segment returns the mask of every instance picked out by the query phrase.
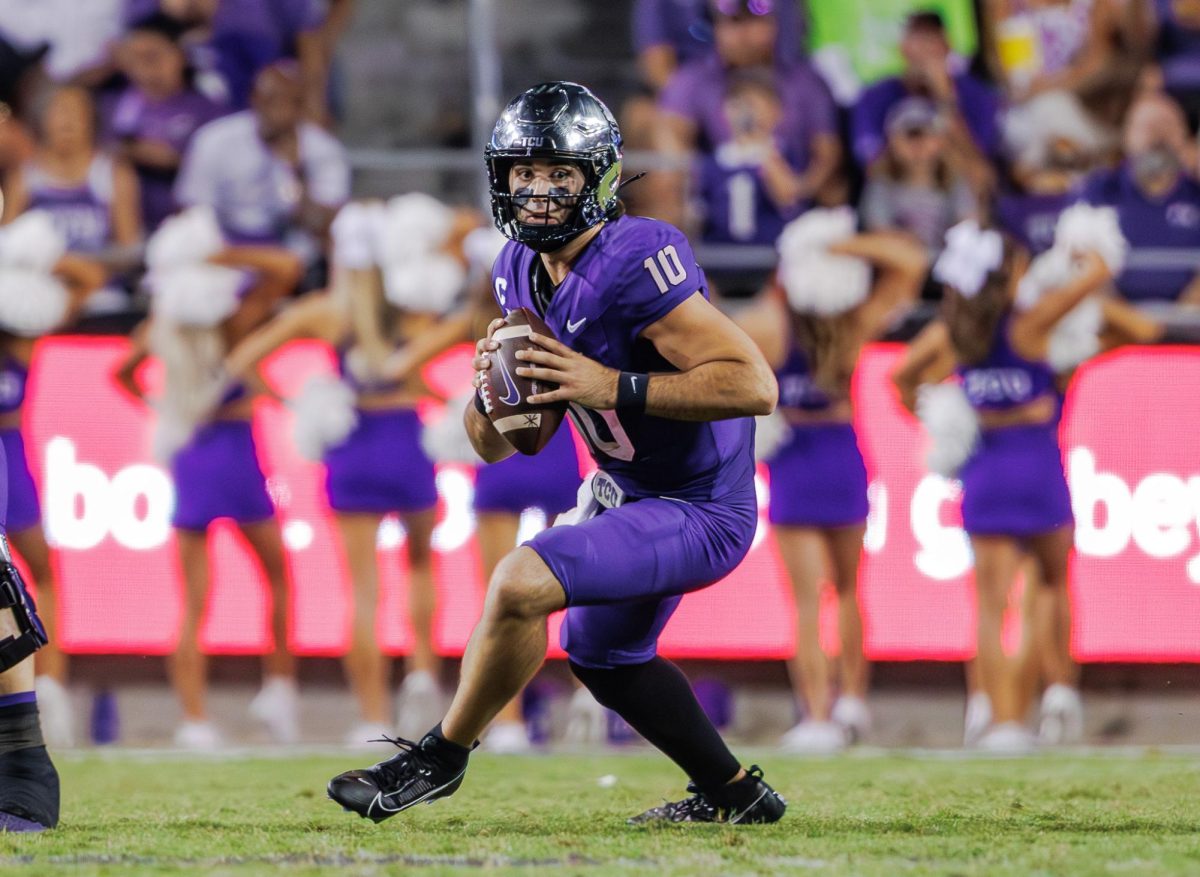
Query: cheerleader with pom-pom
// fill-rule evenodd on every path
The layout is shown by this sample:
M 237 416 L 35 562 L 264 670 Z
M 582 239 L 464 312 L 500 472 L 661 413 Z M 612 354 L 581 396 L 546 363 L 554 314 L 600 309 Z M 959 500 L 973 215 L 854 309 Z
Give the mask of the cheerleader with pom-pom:
M 36 686 L 46 740 L 53 746 L 69 746 L 74 742 L 73 717 L 66 687 L 67 659 L 58 646 L 57 580 L 41 522 L 41 509 L 21 430 L 30 364 L 37 339 L 70 324 L 90 294 L 101 287 L 107 276 L 100 266 L 84 258 L 66 253 L 67 243 L 46 214 L 36 211 L 27 213 L 0 230 L 0 438 L 6 460 L 8 492 L 6 509 L 0 509 L 0 521 L 6 513 L 8 541 L 25 563 L 38 590 L 38 607 L 50 642 L 36 653 Z
M 924 248 L 916 240 L 898 233 L 855 234 L 853 212 L 814 210 L 789 225 L 780 237 L 777 288 L 738 319 L 776 370 L 780 388 L 779 417 L 786 423 L 781 431 L 760 423 L 759 434 L 777 433 L 777 448 L 759 448 L 771 475 L 769 516 L 795 595 L 798 620 L 797 654 L 790 668 L 796 695 L 807 705 L 807 717 L 784 736 L 783 747 L 796 751 L 836 751 L 865 734 L 871 718 L 865 701 L 868 679 L 857 585 L 868 507 L 866 470 L 852 422 L 850 380 L 863 344 L 881 335 L 918 294 L 928 269 Z M 819 609 L 822 584 L 831 579 L 837 592 L 840 648 L 837 701 L 832 698 L 829 662 L 819 642 Z
M 1072 345 L 1064 339 L 1074 320 L 1082 322 L 1108 284 L 1124 257 L 1124 244 L 1090 236 L 1044 255 L 1032 267 L 1024 253 L 999 234 L 968 221 L 950 230 L 934 276 L 946 288 L 940 317 L 915 338 L 893 377 L 903 403 L 927 422 L 944 421 L 935 438 L 957 435 L 957 450 L 946 454 L 935 448 L 930 459 L 942 460 L 942 475 L 958 475 L 962 483 L 962 518 L 974 552 L 978 624 L 976 670 L 991 711 L 991 725 L 977 742 L 984 750 L 1015 753 L 1031 750 L 1035 740 L 1023 724 L 1031 693 L 1022 683 L 1021 659 L 1005 655 L 1000 635 L 1010 590 L 1026 555 L 1037 565 L 1040 587 L 1066 598 L 1068 562 L 1073 545 L 1073 516 L 1057 437 L 1061 404 L 1051 360 Z M 945 426 L 951 418 L 942 404 L 932 405 L 926 385 L 938 385 L 957 374 L 962 397 L 953 403 L 961 422 L 957 429 Z
M 382 203 L 352 203 L 343 208 L 333 224 L 333 281 L 329 290 L 311 294 L 287 309 L 229 353 L 226 369 L 235 377 L 249 378 L 263 359 L 294 338 L 325 340 L 337 353 L 341 377 L 314 379 L 294 402 L 295 439 L 302 454 L 325 463 L 327 498 L 335 516 L 353 589 L 352 639 L 343 664 L 360 708 L 360 720 L 346 735 L 348 745 L 361 745 L 392 731 L 388 692 L 390 664 L 375 638 L 379 583 L 376 536 L 384 515 L 397 512 L 405 529 L 409 587 L 408 602 L 413 642 L 399 696 L 396 722 L 400 735 L 417 736 L 440 716 L 439 663 L 433 640 L 435 588 L 431 545 L 437 506 L 434 465 L 422 446 L 422 425 L 415 406 L 430 391 L 420 377 L 420 366 L 467 332 L 461 316 L 444 323 L 438 320 L 455 307 L 464 286 L 465 270 L 455 250 L 469 224 L 466 217 L 428 196 L 413 193 Z
M 263 657 L 264 685 L 249 709 L 278 742 L 296 742 L 299 730 L 294 660 L 288 649 L 289 590 L 281 534 L 257 455 L 252 430 L 252 390 L 244 384 L 230 384 L 223 370 L 224 354 L 262 322 L 298 282 L 301 266 L 296 258 L 279 247 L 226 246 L 210 210 L 196 208 L 166 220 L 147 245 L 147 285 L 151 293 L 151 315 L 135 333 L 133 349 L 113 374 L 119 385 L 138 400 L 146 398 L 139 380 L 140 365 L 152 354 L 163 363 L 165 378 L 162 396 L 156 400 L 155 455 L 169 464 L 177 496 L 172 521 L 185 589 L 184 611 L 177 647 L 169 662 L 170 676 L 185 715 L 174 739 L 184 749 L 213 749 L 222 741 L 206 710 L 206 658 L 200 648 L 199 631 L 210 588 L 208 537 L 211 524 L 222 517 L 232 519 L 259 562 L 270 590 L 273 649 Z
M 1078 669 L 1071 655 L 1071 608 L 1068 590 L 1042 587 L 1039 583 L 1039 564 L 1027 561 L 1022 606 L 1023 627 L 1030 633 L 1024 637 L 1019 655 L 1024 686 L 1032 695 L 1041 694 L 1038 716 L 1038 742 L 1043 745 L 1073 744 L 1083 740 L 1083 703 L 1078 687 Z M 1093 356 L 1123 345 L 1156 343 L 1163 337 L 1163 326 L 1114 295 L 1090 298 L 1074 308 L 1057 326 L 1049 344 L 1048 360 L 1055 372 L 1058 393 L 1063 399 L 1075 370 Z M 1046 293 L 1069 280 L 1073 269 L 1072 255 L 1090 249 L 1101 251 L 1108 264 L 1121 265 L 1126 246 L 1111 209 L 1078 204 L 1064 212 L 1056 227 L 1052 253 L 1034 259 L 1018 294 L 1018 307 L 1029 308 Z

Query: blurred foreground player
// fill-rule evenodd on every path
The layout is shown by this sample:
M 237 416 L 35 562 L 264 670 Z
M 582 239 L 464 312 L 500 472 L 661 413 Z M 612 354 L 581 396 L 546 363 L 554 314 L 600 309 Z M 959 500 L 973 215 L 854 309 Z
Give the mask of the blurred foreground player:
M 692 798 L 654 808 L 631 821 L 770 823 L 782 817 L 786 803 L 764 782 L 759 768 L 743 769 L 707 719 L 681 671 L 655 654 L 658 636 L 684 593 L 710 585 L 732 571 L 750 548 L 757 521 L 751 415 L 770 413 L 778 395 L 772 372 L 750 340 L 707 302 L 704 281 L 684 235 L 660 221 L 624 216 L 618 199 L 622 138 L 608 109 L 585 88 L 562 82 L 538 85 L 507 106 L 485 151 L 496 224 L 511 239 L 493 268 L 493 289 L 501 309 L 528 308 L 544 315 L 548 325 L 566 344 L 535 334 L 530 339 L 546 349 L 521 351 L 518 377 L 555 382 L 560 388 L 526 398 L 531 405 L 566 401 L 600 468 L 593 482 L 594 501 L 579 509 L 578 523 L 549 528 L 505 557 L 493 575 L 481 618 L 464 653 L 461 683 L 447 716 L 419 742 L 396 740 L 402 751 L 387 762 L 334 777 L 327 792 L 347 809 L 379 822 L 413 805 L 452 794 L 461 785 L 471 748 L 488 724 L 545 660 L 548 615 L 567 607 L 561 638 L 573 671 L 594 695 L 675 761 L 691 779 Z M 480 457 L 495 462 L 515 450 L 492 426 L 482 397 L 465 412 L 466 428 Z M 500 344 L 490 336 L 502 325 L 497 320 L 477 346 L 476 371 L 487 371 Z
M 10 481 L 6 441 L 0 444 L 0 832 L 35 832 L 56 826 L 59 816 L 59 779 L 43 740 L 35 685 L 33 653 L 47 644 L 48 637 L 32 599 L 12 559 L 6 536 Z M 38 233 L 36 218 L 30 217 L 7 229 L 0 244 L 0 334 L 6 341 L 5 355 L 11 360 L 14 355 L 8 348 L 61 325 L 102 282 L 105 274 L 93 264 L 61 252 L 63 244 L 47 226 Z

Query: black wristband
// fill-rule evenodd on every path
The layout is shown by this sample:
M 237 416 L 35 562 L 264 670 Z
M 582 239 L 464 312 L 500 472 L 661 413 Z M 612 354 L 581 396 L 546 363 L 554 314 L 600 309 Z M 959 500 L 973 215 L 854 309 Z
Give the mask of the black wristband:
M 647 407 L 649 375 L 643 373 L 623 372 L 619 373 L 616 407 L 616 411 L 633 411 L 639 413 L 644 412 Z

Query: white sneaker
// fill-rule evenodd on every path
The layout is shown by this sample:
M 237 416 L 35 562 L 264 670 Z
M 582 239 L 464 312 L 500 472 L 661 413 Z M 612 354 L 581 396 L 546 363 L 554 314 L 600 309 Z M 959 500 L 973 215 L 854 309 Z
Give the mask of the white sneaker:
M 784 752 L 808 754 L 833 754 L 843 751 L 847 744 L 847 734 L 842 726 L 832 721 L 824 721 L 804 720 L 783 735 L 780 745 Z
M 572 745 L 595 745 L 607 743 L 608 737 L 608 713 L 587 688 L 578 688 L 573 693 L 568 706 L 566 727 L 563 741 Z
M 177 728 L 174 735 L 174 743 L 179 748 L 194 751 L 213 751 L 219 749 L 222 744 L 221 736 L 215 725 L 208 721 L 185 720 Z
M 1077 689 L 1063 684 L 1055 684 L 1048 687 L 1044 693 L 1041 701 L 1038 740 L 1040 744 L 1051 746 L 1077 744 L 1083 739 L 1083 708 L 1080 694 Z
M 35 690 L 43 736 L 46 744 L 52 748 L 72 747 L 75 743 L 73 710 L 68 690 L 52 676 L 40 675 L 35 678 Z
M 994 725 L 979 739 L 977 748 L 981 751 L 999 755 L 1031 755 L 1036 749 L 1036 741 L 1032 733 L 1019 723 L 1010 721 Z
M 443 718 L 444 712 L 443 696 L 440 687 L 432 674 L 426 671 L 418 671 L 406 675 L 397 693 L 396 714 L 396 733 L 400 736 L 414 740 L 418 740 Z
M 870 731 L 872 720 L 871 713 L 865 700 L 861 697 L 853 695 L 843 695 L 838 697 L 833 706 L 831 713 L 831 720 L 843 728 L 849 744 L 861 743 Z
M 352 727 L 345 735 L 343 739 L 344 744 L 347 748 L 362 750 L 374 750 L 380 747 L 392 747 L 382 738 L 395 736 L 394 732 L 389 728 L 383 725 L 360 722 Z
M 295 679 L 287 676 L 271 676 L 265 678 L 262 687 L 248 707 L 250 715 L 265 726 L 275 742 L 285 744 L 292 744 L 298 742 L 300 736 L 298 691 Z
M 982 691 L 978 691 L 968 697 L 965 710 L 963 744 L 965 748 L 974 748 L 979 745 L 980 740 L 990 727 L 992 720 L 992 712 L 990 700 L 987 694 Z
M 483 741 L 483 749 L 495 754 L 525 754 L 531 752 L 533 747 L 524 724 L 520 722 L 510 721 L 494 723 L 487 733 Z

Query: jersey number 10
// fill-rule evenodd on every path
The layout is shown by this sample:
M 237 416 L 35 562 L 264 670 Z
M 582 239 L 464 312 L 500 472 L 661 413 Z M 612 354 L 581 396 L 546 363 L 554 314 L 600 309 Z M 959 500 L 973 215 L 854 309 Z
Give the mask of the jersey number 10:
M 661 294 L 668 292 L 669 288 L 683 282 L 688 274 L 682 265 L 674 245 L 669 245 L 657 252 L 656 257 L 649 257 L 643 261 L 644 268 L 649 271 Z

